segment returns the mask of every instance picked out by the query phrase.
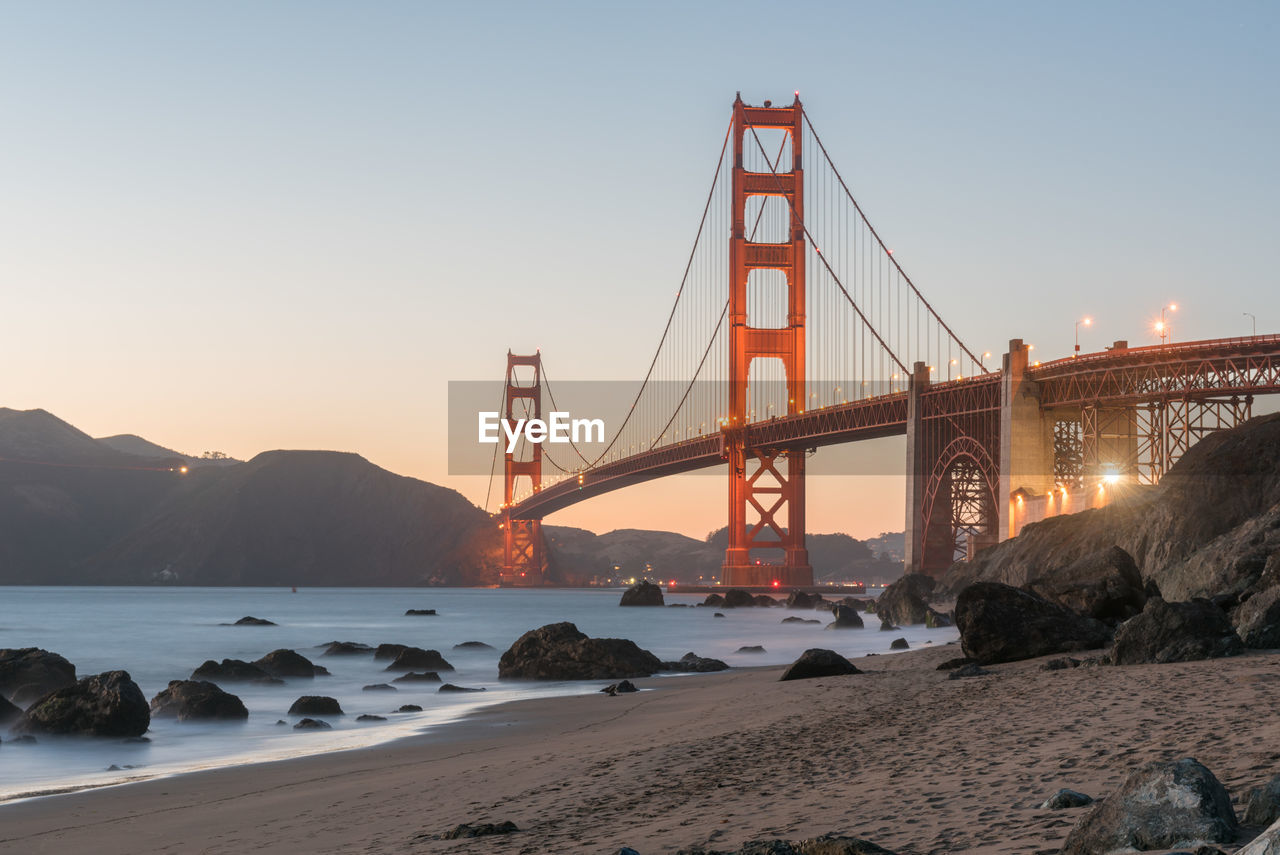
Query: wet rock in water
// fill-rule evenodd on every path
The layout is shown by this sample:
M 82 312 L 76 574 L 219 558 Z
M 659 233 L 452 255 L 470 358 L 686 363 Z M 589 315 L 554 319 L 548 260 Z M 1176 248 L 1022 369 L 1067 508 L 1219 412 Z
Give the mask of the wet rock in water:
M 54 690 L 25 711 L 13 727 L 14 733 L 49 734 L 71 734 L 114 737 L 140 736 L 149 728 L 151 710 L 141 690 L 126 671 L 116 670 L 79 679 L 74 685 Z
M 977 677 L 989 675 L 993 673 L 989 670 L 983 668 L 976 663 L 971 662 L 952 670 L 948 676 L 948 679 L 962 679 L 972 677 Z
M 790 616 L 781 620 L 781 623 L 786 624 L 819 624 L 822 622 L 817 619 L 807 619 L 794 616 Z
M 1025 587 L 1037 594 L 1081 614 L 1114 624 L 1141 612 L 1147 598 L 1141 574 L 1131 555 L 1119 546 L 1112 546 L 1083 556 L 1065 567 L 1056 569 L 1048 575 L 1030 579 Z
M 242 660 L 230 659 L 225 659 L 220 662 L 212 660 L 207 660 L 193 671 L 190 679 L 195 681 L 234 682 L 269 681 L 275 678 L 257 665 Z
M 881 620 L 880 631 L 897 631 L 902 630 L 900 626 L 895 625 L 887 619 L 883 618 Z
M 1041 810 L 1058 810 L 1082 807 L 1093 803 L 1094 799 L 1087 795 L 1074 790 L 1063 788 L 1039 805 Z
M 741 608 L 754 607 L 757 605 L 755 597 L 751 594 L 741 589 L 730 589 L 724 594 L 723 603 L 723 607 L 728 608 Z
M 807 650 L 794 662 L 790 665 L 779 680 L 784 681 L 862 673 L 848 659 L 833 651 L 825 649 L 814 648 Z
M 619 606 L 663 606 L 665 602 L 661 586 L 643 580 L 624 591 L 619 602 Z
M 705 673 L 726 670 L 731 666 L 721 660 L 708 657 L 701 657 L 692 652 L 688 652 L 680 660 L 661 662 L 661 670 L 668 671 L 690 673 Z
M 282 719 L 278 719 L 276 723 L 275 722 L 276 726 L 287 726 L 288 723 L 284 720 Z
M 1096 855 L 1125 850 L 1167 849 L 1195 845 L 1202 842 L 1226 843 L 1235 840 L 1237 821 L 1227 791 L 1210 771 L 1192 758 L 1175 761 L 1157 761 L 1146 764 L 1130 774 L 1118 789 L 1104 799 L 1072 829 L 1062 849 L 1063 855 Z
M 413 704 L 405 704 L 398 708 L 395 712 L 406 713 L 422 712 L 424 710 L 421 706 Z
M 1263 785 L 1249 789 L 1245 799 L 1245 812 L 1243 820 L 1245 824 L 1264 826 L 1270 825 L 1280 819 L 1280 774 Z
M 407 609 L 404 616 L 436 616 L 437 613 L 435 609 Z
M 396 687 L 386 683 L 380 683 L 376 684 L 363 685 L 362 691 L 397 691 Z
M 1070 657 L 1063 657 L 1050 660 L 1040 665 L 1039 670 L 1044 671 L 1048 671 L 1065 670 L 1081 666 L 1081 661 Z
M 316 715 L 344 715 L 338 701 L 334 698 L 326 696 L 302 696 L 295 701 L 288 710 L 288 714 L 309 716 Z
M 931 607 L 927 609 L 924 623 L 927 628 L 944 628 L 952 626 L 952 621 L 949 615 L 939 612 Z
M 890 645 L 890 650 L 904 650 L 909 649 L 909 644 L 905 638 L 900 637 L 892 641 Z
M 22 715 L 23 709 L 11 703 L 0 694 L 0 725 L 6 724 Z
M 495 650 L 494 647 L 486 643 L 478 641 L 467 641 L 454 645 L 454 650 Z
M 747 646 L 743 646 L 737 649 L 736 653 L 745 654 L 763 654 L 767 652 L 763 646 L 759 645 L 749 645 Z
M 949 671 L 972 663 L 976 664 L 976 661 L 967 657 L 957 657 L 945 661 L 938 665 L 936 670 L 943 671 Z
M 293 729 L 303 730 L 310 729 L 330 729 L 331 725 L 323 720 L 315 719 L 308 717 L 302 719 L 293 725 Z
M 322 656 L 338 656 L 369 655 L 374 653 L 374 648 L 368 645 L 354 642 L 333 641 L 326 645 Z
M 713 613 L 713 618 L 725 618 L 725 614 L 718 612 Z
M 312 678 L 316 676 L 324 676 L 328 674 L 327 670 L 315 665 L 307 658 L 290 649 L 277 649 L 255 661 L 251 664 L 261 669 L 271 676 L 277 678 Z
M 719 607 L 724 605 L 725 600 L 724 596 L 716 593 L 712 593 L 707 596 L 701 605 L 708 607 Z
M 391 682 L 440 682 L 440 675 L 432 671 L 411 671 L 404 675 L 398 677 Z
M 613 696 L 620 694 L 639 692 L 638 688 L 630 680 L 623 680 L 609 685 L 600 690 L 603 693 Z
M 824 629 L 828 630 L 851 629 L 860 629 L 864 628 L 863 620 L 856 610 L 846 605 L 835 605 L 833 609 L 835 620 L 827 624 Z
M 812 610 L 824 604 L 824 600 L 820 594 L 811 594 L 800 591 L 792 591 L 788 596 L 784 604 L 787 609 L 801 609 Z
M 445 683 L 439 687 L 437 691 L 441 693 L 461 693 L 482 692 L 487 690 L 484 688 L 464 687 L 449 683 Z
M 441 839 L 454 839 L 471 838 L 495 835 L 506 835 L 520 830 L 512 821 L 505 821 L 500 823 L 461 824 L 441 835 Z
M 223 690 L 212 682 L 192 680 L 175 680 L 169 682 L 168 687 L 155 695 L 149 704 L 152 718 L 175 718 L 178 722 L 205 720 L 245 720 L 249 712 L 239 697 Z
M 445 660 L 439 651 L 433 649 L 429 650 L 415 647 L 406 647 L 398 653 L 394 660 L 385 670 L 390 671 L 405 671 L 417 669 L 424 669 L 434 671 L 450 671 L 455 670 L 453 666 Z
M 617 679 L 650 676 L 662 669 L 663 663 L 650 652 L 625 639 L 591 639 L 570 622 L 560 622 L 526 632 L 499 658 L 499 678 L 506 679 L 561 680 L 584 679 Z
M 40 648 L 31 648 L 0 649 L 0 695 L 10 698 L 16 706 L 25 707 L 52 691 L 76 684 L 76 674 L 74 665 L 60 655 Z
M 1023 590 L 996 582 L 979 582 L 968 586 L 958 596 L 954 613 L 964 654 L 985 664 L 1014 661 L 1052 654 L 1102 647 L 1110 640 L 1110 630 L 1098 620 L 1078 615 L 1065 607 Z
M 374 660 L 393 660 L 397 658 L 399 654 L 410 647 L 410 645 L 389 643 L 384 643 L 378 645 L 374 651 Z
M 762 594 L 754 596 L 754 605 L 758 607 L 775 607 L 781 605 L 779 601 L 769 595 Z
M 1182 603 L 1168 603 L 1158 598 L 1151 598 L 1141 614 L 1125 622 L 1116 631 L 1112 660 L 1117 665 L 1178 662 L 1238 655 L 1243 651 L 1243 644 L 1223 612 L 1207 600 L 1200 599 Z
M 276 622 L 251 616 L 246 616 L 234 622 L 234 626 L 277 626 Z
M 1280 583 L 1266 590 L 1255 594 L 1236 609 L 1232 617 L 1233 624 L 1245 647 L 1256 649 L 1273 649 L 1280 648 Z
M 387 717 L 373 714 L 361 714 L 354 719 L 358 722 L 372 722 L 387 721 Z
M 882 618 L 896 624 L 907 625 L 924 623 L 928 612 L 927 599 L 933 592 L 936 582 L 931 576 L 919 573 L 913 573 L 905 575 L 887 587 L 876 601 L 876 614 Z

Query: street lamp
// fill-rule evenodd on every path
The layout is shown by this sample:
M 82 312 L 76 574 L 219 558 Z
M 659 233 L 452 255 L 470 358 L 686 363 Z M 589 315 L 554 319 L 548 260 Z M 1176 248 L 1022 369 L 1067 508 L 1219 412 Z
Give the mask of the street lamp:
M 1075 322 L 1075 346 L 1074 350 L 1076 355 L 1080 352 L 1079 337 L 1079 329 L 1080 325 L 1091 326 L 1092 322 L 1092 318 L 1086 317 Z
M 1242 314 L 1251 318 L 1252 326 L 1252 337 L 1256 337 L 1256 317 L 1253 313 L 1247 312 L 1242 313 Z
M 1170 336 L 1168 324 L 1166 318 L 1166 311 L 1177 311 L 1178 307 L 1177 304 L 1170 304 L 1161 308 L 1161 319 L 1156 326 L 1156 331 L 1160 333 L 1162 346 L 1165 345 Z

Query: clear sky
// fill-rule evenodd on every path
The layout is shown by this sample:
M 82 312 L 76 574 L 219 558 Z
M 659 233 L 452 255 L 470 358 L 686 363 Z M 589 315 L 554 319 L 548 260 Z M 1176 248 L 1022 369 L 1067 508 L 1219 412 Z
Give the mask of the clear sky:
M 453 486 L 483 503 L 486 479 L 448 477 L 444 434 L 447 381 L 497 378 L 507 351 L 540 348 L 557 379 L 634 379 L 644 373 L 682 272 L 735 91 L 754 103 L 800 91 L 816 127 L 874 223 L 939 311 L 975 349 L 1000 352 L 1013 336 L 1033 341 L 1045 358 L 1069 353 L 1076 317 L 1098 318 L 1082 343 L 1093 350 L 1118 338 L 1150 343 L 1149 323 L 1167 301 L 1178 302 L 1177 339 L 1249 334 L 1252 311 L 1262 332 L 1280 332 L 1280 109 L 1280 5 L 1273 3 L 721 3 L 139 2 L 0 1 L 0 405 L 47 409 L 95 435 L 131 432 L 189 453 L 218 449 L 241 459 L 275 447 L 353 450 L 390 470 Z M 550 521 L 604 530 L 621 526 L 669 528 L 700 536 L 725 523 L 725 483 L 718 477 L 642 485 L 557 514 Z M 902 527 L 901 482 L 830 477 L 811 481 L 810 529 L 868 535 Z

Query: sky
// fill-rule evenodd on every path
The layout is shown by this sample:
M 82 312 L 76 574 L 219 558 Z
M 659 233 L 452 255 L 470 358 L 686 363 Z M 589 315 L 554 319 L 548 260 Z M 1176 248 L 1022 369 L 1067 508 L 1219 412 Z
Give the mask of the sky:
M 1154 344 L 1150 324 L 1166 303 L 1177 302 L 1176 339 L 1248 335 L 1253 313 L 1260 332 L 1280 332 L 1280 110 L 1280 7 L 1273 3 L 694 3 L 170 2 L 0 2 L 0 359 L 0 406 L 46 409 L 96 436 L 130 432 L 190 454 L 214 449 L 242 459 L 276 447 L 353 450 L 386 469 L 453 487 L 483 505 L 488 479 L 448 475 L 445 431 L 448 381 L 498 379 L 507 353 L 539 349 L 558 380 L 634 380 L 643 375 L 684 267 L 733 99 L 786 101 L 796 91 L 876 229 L 941 314 L 976 351 L 1002 352 L 1010 338 L 1027 338 L 1045 358 L 1069 354 L 1078 317 L 1097 318 L 1081 335 L 1086 351 L 1120 339 Z M 667 528 L 700 537 L 725 523 L 727 484 L 714 475 L 653 482 L 589 501 L 548 519 L 601 531 L 622 527 Z M 809 480 L 809 529 L 869 536 L 904 525 L 901 478 L 826 476 Z M 867 454 L 902 454 L 901 440 L 883 440 Z

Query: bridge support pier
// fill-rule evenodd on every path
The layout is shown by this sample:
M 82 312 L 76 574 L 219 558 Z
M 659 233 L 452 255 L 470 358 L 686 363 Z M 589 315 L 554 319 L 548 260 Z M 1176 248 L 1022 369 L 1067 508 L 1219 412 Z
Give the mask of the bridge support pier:
M 500 583 L 507 586 L 536 586 L 544 584 L 544 544 L 540 519 L 513 519 L 510 513 L 523 479 L 527 479 L 529 492 L 541 490 L 541 444 L 531 443 L 526 451 L 527 456 L 518 456 L 521 449 L 504 452 L 504 493 L 502 518 L 503 542 L 503 563 L 500 574 Z M 505 383 L 503 416 L 512 432 L 518 418 L 541 418 L 542 380 L 540 352 L 530 356 L 514 355 L 509 350 Z M 531 382 L 523 383 L 517 373 L 518 368 L 532 368 Z
M 1046 416 L 1041 406 L 1039 385 L 1028 376 L 1029 349 L 1021 339 L 1013 339 L 1004 357 L 1001 384 L 999 456 L 999 486 L 997 492 L 997 503 L 999 515 L 999 540 L 1006 540 L 1016 535 L 1024 521 L 1026 496 L 1050 495 L 1055 489 L 1054 470 L 1054 421 Z

